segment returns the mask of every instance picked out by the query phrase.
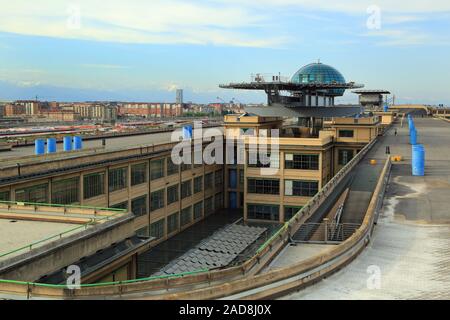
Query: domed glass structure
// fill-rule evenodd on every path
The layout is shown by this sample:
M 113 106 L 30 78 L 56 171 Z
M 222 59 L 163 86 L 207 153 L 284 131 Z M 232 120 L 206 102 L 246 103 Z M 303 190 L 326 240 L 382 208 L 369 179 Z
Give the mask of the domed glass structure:
M 342 74 L 334 68 L 328 65 L 318 62 L 316 63 L 312 63 L 305 66 L 298 70 L 291 78 L 291 82 L 296 83 L 302 84 L 313 83 L 340 83 L 345 84 L 346 82 Z M 328 91 L 328 93 L 334 95 L 339 96 L 344 94 L 345 89 L 333 89 Z

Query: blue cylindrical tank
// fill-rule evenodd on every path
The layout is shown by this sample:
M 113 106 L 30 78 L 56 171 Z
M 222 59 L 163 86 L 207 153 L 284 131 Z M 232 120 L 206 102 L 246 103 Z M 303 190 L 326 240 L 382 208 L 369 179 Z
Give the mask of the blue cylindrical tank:
M 424 176 L 425 160 L 425 151 L 424 146 L 420 144 L 417 144 L 412 146 L 412 175 L 415 176 Z
M 416 145 L 417 143 L 417 131 L 415 128 L 410 131 L 410 144 L 412 145 Z
M 72 149 L 72 137 L 70 136 L 65 136 L 63 139 L 63 150 L 66 151 L 71 151 Z
M 76 150 L 81 150 L 82 148 L 82 137 L 80 136 L 74 136 L 73 139 L 73 149 Z
M 389 108 L 389 107 L 387 104 L 383 106 L 385 107 L 383 108 L 384 112 L 387 112 Z
M 47 141 L 47 153 L 56 153 L 57 149 L 56 139 L 54 138 L 48 138 Z
M 35 142 L 35 154 L 37 155 L 41 155 L 45 154 L 45 140 L 41 139 L 36 139 Z

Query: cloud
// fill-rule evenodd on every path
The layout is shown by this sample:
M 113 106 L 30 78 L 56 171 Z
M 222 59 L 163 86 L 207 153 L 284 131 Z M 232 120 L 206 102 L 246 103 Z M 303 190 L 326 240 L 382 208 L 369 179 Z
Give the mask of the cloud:
M 420 45 L 430 43 L 430 37 L 427 33 L 422 33 L 416 30 L 390 29 L 383 29 L 379 30 L 372 30 L 362 35 L 368 37 L 381 38 L 377 44 L 381 46 L 403 46 Z
M 279 45 L 281 40 L 277 37 L 271 37 L 263 32 L 261 36 L 255 36 L 254 29 L 261 29 L 265 24 L 267 16 L 257 14 L 236 6 L 230 6 L 224 3 L 200 3 L 196 1 L 166 0 L 154 0 L 150 1 L 138 0 L 121 1 L 117 0 L 109 0 L 106 5 L 104 1 L 96 0 L 80 0 L 76 2 L 52 0 L 29 1 L 25 0 L 16 1 L 2 4 L 2 9 L 0 13 L 0 31 L 19 34 L 74 39 L 128 43 L 149 43 L 170 44 L 175 43 L 224 45 L 256 47 L 267 47 Z
M 338 1 L 320 0 L 222 0 L 228 2 L 239 3 L 243 5 L 260 6 L 278 6 L 298 7 L 304 9 L 346 13 L 351 14 L 365 13 L 368 6 L 377 5 L 383 12 L 398 13 L 427 13 L 450 12 L 450 2 L 447 0 L 430 0 L 426 1 L 420 0 L 398 0 L 394 1 L 390 0 L 379 0 L 375 1 L 371 0 L 342 0 Z

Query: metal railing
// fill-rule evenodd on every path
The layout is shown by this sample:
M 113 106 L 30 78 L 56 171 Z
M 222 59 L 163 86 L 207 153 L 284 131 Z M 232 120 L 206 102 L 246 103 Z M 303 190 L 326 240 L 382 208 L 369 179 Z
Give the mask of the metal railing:
M 361 225 L 353 223 L 329 223 L 324 222 L 320 223 L 306 223 L 301 225 L 299 229 L 292 237 L 292 241 L 295 243 L 339 243 L 344 241 L 351 237 L 355 232 Z

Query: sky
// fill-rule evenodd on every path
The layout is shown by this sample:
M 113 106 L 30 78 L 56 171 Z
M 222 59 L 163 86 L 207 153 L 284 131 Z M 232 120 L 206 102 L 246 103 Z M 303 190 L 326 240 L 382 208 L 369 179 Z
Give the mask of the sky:
M 258 103 L 266 101 L 263 93 L 219 89 L 221 83 L 249 81 L 252 73 L 279 74 L 290 78 L 301 66 L 319 60 L 334 67 L 342 73 L 346 80 L 364 84 L 366 89 L 386 89 L 395 94 L 396 103 L 450 104 L 450 0 L 381 0 L 377 1 L 355 0 L 328 1 L 318 0 L 126 0 L 71 0 L 18 0 L 12 1 L 0 0 L 0 100 L 29 99 L 76 101 L 93 100 L 108 100 L 170 102 L 174 101 L 176 88 L 184 89 L 185 101 L 204 103 L 234 100 L 246 103 Z M 352 103 L 357 101 L 356 95 L 348 91 L 337 103 Z

